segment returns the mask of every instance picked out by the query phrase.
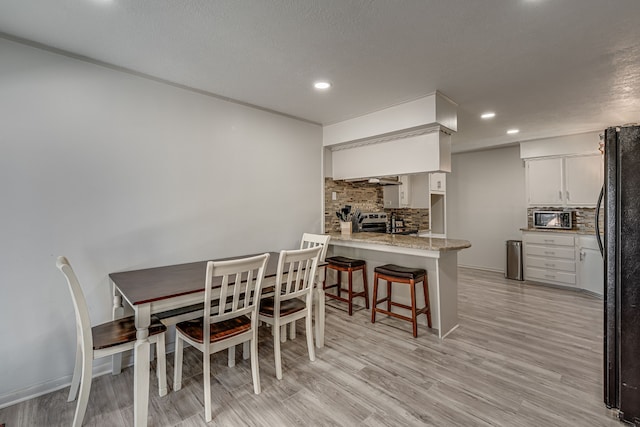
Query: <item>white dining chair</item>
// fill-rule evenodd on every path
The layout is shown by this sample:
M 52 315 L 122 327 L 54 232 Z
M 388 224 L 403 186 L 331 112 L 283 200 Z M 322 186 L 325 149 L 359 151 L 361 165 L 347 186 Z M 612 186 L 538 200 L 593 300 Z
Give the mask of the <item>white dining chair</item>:
M 324 312 L 325 296 L 323 284 L 326 272 L 326 268 L 318 268 L 318 281 L 315 285 L 316 298 L 314 300 L 314 313 L 316 321 L 315 324 L 316 346 L 321 348 L 324 344 L 323 340 L 324 334 L 324 323 L 325 325 Z M 329 245 L 330 235 L 324 234 L 320 234 L 304 233 L 301 240 L 300 249 L 321 246 L 322 248 L 319 259 L 319 263 L 324 263 Z M 295 340 L 295 321 L 290 324 L 290 337 Z
M 259 320 L 272 326 L 274 345 L 274 352 L 276 375 L 277 379 L 282 379 L 281 346 L 281 328 L 299 319 L 305 318 L 307 343 L 310 361 L 315 360 L 312 326 L 312 295 L 316 272 L 322 247 L 317 246 L 311 248 L 296 250 L 284 250 L 280 252 L 274 289 L 274 295 L 261 300 Z
M 323 248 L 320 253 L 319 262 L 324 262 L 328 248 L 328 244 L 330 240 L 330 235 L 326 234 L 325 235 L 308 233 L 304 233 L 301 240 L 300 249 L 303 249 L 320 246 Z
M 212 421 L 210 355 L 217 352 L 234 347 L 239 344 L 249 342 L 253 385 L 255 394 L 261 394 L 259 371 L 257 337 L 258 321 L 258 307 L 266 265 L 270 254 L 266 254 L 229 261 L 208 262 L 206 270 L 204 301 L 204 315 L 198 319 L 177 323 L 176 328 L 174 375 L 174 391 L 180 390 L 182 386 L 183 347 L 186 342 L 203 353 L 204 401 L 206 421 Z M 212 300 L 215 291 L 219 303 L 212 308 Z
M 76 319 L 77 347 L 75 366 L 68 398 L 68 402 L 78 400 L 73 420 L 72 427 L 77 427 L 81 426 L 86 412 L 92 380 L 93 360 L 134 349 L 136 339 L 136 329 L 133 316 L 108 322 L 92 327 L 85 298 L 79 281 L 67 258 L 59 256 L 56 263 L 57 267 L 65 276 L 73 302 Z M 160 396 L 167 395 L 165 340 L 166 327 L 153 317 L 149 329 L 149 341 L 156 344 L 158 364 L 156 369 Z

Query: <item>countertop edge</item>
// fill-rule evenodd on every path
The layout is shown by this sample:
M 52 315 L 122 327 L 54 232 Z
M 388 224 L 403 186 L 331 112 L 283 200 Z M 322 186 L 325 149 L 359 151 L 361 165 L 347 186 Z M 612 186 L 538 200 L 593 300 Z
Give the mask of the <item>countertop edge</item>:
M 440 252 L 457 251 L 471 247 L 471 242 L 465 240 L 429 237 L 421 237 L 401 235 L 391 235 L 380 233 L 354 233 L 350 234 L 332 233 L 328 233 L 331 237 L 329 244 L 333 242 L 343 242 L 353 244 L 362 244 L 384 246 L 417 250 Z
M 580 235 L 595 236 L 595 231 L 583 231 L 575 229 L 569 229 L 571 230 L 563 229 L 555 229 L 533 228 L 524 227 L 519 229 L 521 230 L 519 231 L 526 232 L 554 233 L 569 234 Z

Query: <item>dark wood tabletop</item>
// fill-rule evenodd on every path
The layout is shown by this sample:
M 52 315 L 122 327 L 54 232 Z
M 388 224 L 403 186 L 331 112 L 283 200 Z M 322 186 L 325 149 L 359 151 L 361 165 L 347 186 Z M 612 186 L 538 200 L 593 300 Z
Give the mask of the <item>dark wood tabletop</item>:
M 195 262 L 114 273 L 108 275 L 131 304 L 135 305 L 148 303 L 170 298 L 204 291 L 205 285 L 206 267 L 208 260 Z M 279 256 L 279 252 L 271 252 L 265 271 L 265 278 L 276 277 Z M 243 258 L 261 254 L 246 255 L 212 260 L 219 261 Z

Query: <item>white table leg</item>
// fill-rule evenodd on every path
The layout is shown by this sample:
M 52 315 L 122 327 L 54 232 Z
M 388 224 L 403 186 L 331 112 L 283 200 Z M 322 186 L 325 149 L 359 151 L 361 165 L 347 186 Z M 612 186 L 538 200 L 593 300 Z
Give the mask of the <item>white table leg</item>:
M 317 300 L 314 308 L 315 312 L 316 346 L 318 348 L 324 347 L 325 311 L 325 293 L 323 287 L 324 282 L 326 278 L 326 266 L 323 266 L 318 269 L 316 284 L 316 294 Z
M 314 309 L 315 309 L 316 343 L 316 347 L 320 348 L 324 347 L 324 340 L 325 318 L 325 294 L 321 284 L 316 290 L 316 294 L 317 300 Z
M 135 306 L 135 321 L 137 332 L 137 340 L 134 349 L 134 426 L 139 427 L 143 427 L 147 426 L 148 412 L 149 390 L 150 352 L 150 344 L 148 338 L 149 333 L 148 328 L 150 324 L 150 306 L 146 304 Z
M 122 302 L 122 297 L 119 291 L 113 283 L 113 300 L 112 319 L 115 320 L 124 317 L 124 308 Z M 116 375 L 121 373 L 122 357 L 122 353 L 120 352 L 113 355 L 112 358 L 112 375 Z

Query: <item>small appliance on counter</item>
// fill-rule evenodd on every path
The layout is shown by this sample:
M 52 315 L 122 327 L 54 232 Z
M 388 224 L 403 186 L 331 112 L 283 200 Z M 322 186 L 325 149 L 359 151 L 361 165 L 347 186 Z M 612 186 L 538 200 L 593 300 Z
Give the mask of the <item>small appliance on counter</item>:
M 572 229 L 574 212 L 572 211 L 533 211 L 533 224 L 535 228 L 564 229 Z
M 367 232 L 374 232 L 392 234 L 401 234 L 406 235 L 419 233 L 417 228 L 411 229 L 404 226 L 404 221 L 396 218 L 394 214 L 392 214 L 391 219 L 385 212 L 372 212 L 370 213 L 363 213 L 360 227 L 360 231 Z
M 363 213 L 361 216 L 360 231 L 365 232 L 374 232 L 385 233 L 387 230 L 387 223 L 388 217 L 386 213 L 382 212 L 373 212 L 369 213 Z

